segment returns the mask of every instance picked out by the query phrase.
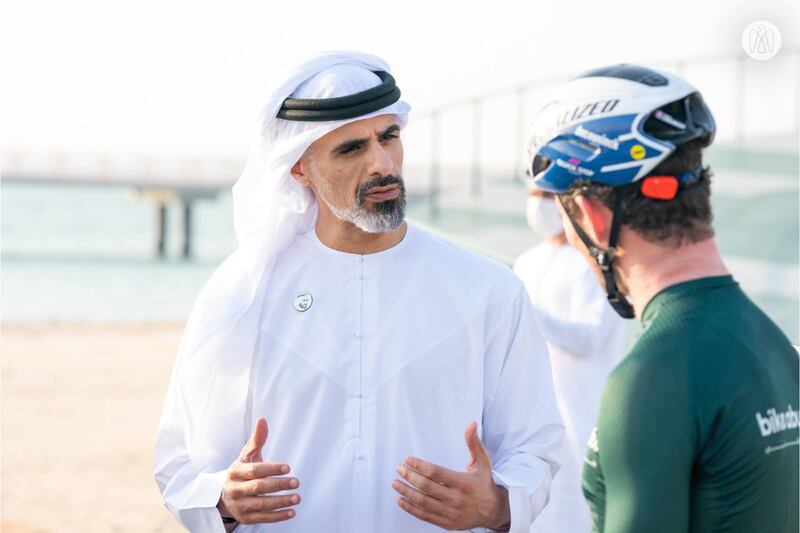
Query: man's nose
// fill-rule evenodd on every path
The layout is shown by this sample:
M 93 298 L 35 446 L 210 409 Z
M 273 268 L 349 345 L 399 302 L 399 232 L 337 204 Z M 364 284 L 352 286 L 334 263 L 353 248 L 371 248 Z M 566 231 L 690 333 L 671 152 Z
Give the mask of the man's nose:
M 370 159 L 368 169 L 367 168 L 369 174 L 375 176 L 387 176 L 392 174 L 394 169 L 394 162 L 385 148 L 380 143 L 375 143 L 369 154 Z

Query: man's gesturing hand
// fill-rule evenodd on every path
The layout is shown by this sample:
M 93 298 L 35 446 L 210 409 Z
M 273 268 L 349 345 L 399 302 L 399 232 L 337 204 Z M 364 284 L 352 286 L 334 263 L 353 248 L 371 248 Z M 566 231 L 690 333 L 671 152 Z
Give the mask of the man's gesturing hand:
M 286 508 L 300 503 L 300 496 L 296 494 L 264 495 L 297 488 L 300 480 L 282 476 L 289 473 L 290 467 L 285 464 L 263 462 L 261 451 L 267 440 L 268 428 L 265 418 L 259 418 L 249 440 L 242 450 L 239 458 L 230 466 L 223 488 L 221 497 L 217 506 L 222 516 L 232 517 L 245 524 L 278 522 L 287 520 L 295 516 L 295 511 Z
M 412 457 L 406 458 L 404 464 L 397 467 L 397 471 L 406 483 L 396 479 L 392 484 L 393 489 L 401 495 L 397 504 L 407 512 L 420 519 L 448 530 L 464 530 L 476 527 L 502 528 L 508 525 L 510 517 L 507 489 L 496 485 L 493 479 L 491 461 L 477 434 L 477 424 L 473 422 L 466 428 L 465 439 L 472 458 L 465 472 L 458 472 Z

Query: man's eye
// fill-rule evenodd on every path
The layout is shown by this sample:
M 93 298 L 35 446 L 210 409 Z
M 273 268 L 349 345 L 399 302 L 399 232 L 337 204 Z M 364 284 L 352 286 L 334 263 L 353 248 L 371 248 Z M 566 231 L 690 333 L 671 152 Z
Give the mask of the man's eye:
M 382 137 L 382 140 L 385 141 L 393 139 L 398 139 L 400 135 L 396 134 L 390 134 Z
M 352 146 L 344 149 L 340 151 L 340 155 L 346 155 L 352 153 L 356 151 L 361 147 L 359 146 Z

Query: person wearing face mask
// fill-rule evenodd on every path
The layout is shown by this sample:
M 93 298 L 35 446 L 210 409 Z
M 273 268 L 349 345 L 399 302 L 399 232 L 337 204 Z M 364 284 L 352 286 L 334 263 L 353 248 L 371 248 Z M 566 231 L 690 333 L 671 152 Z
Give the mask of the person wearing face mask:
M 521 255 L 514 264 L 514 271 L 523 281 L 533 302 L 538 320 L 549 349 L 558 406 L 563 418 L 565 431 L 561 471 L 552 483 L 550 502 L 531 527 L 531 533 L 583 532 L 591 529 L 590 513 L 581 491 L 581 471 L 588 440 L 595 423 L 603 386 L 607 376 L 624 354 L 624 322 L 607 303 L 598 281 L 580 253 L 567 243 L 561 217 L 555 203 L 554 195 L 530 185 L 526 216 L 529 226 L 544 241 Z

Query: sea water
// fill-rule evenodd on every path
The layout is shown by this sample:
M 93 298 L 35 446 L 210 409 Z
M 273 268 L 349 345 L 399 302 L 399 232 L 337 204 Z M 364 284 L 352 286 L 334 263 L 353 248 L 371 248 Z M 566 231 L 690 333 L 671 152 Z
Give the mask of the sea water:
M 181 222 L 177 205 L 168 210 L 167 256 L 159 257 L 155 251 L 156 213 L 154 204 L 135 198 L 122 188 L 4 183 L 0 192 L 2 215 L 0 250 L 2 321 L 7 322 L 34 321 L 138 321 L 185 320 L 200 288 L 222 260 L 236 248 L 230 191 L 221 191 L 217 199 L 194 202 L 192 259 L 180 258 Z M 798 340 L 798 240 L 798 181 L 796 159 L 789 158 L 776 165 L 767 155 L 764 161 L 720 150 L 709 155 L 716 174 L 713 183 L 713 202 L 718 243 L 731 270 L 751 297 L 774 319 L 795 344 Z M 434 210 L 423 191 L 409 196 L 409 218 L 478 251 L 510 263 L 514 257 L 537 242 L 526 226 L 524 214 L 525 188 L 516 180 L 499 177 L 487 178 L 478 198 L 457 187 L 444 187 Z

